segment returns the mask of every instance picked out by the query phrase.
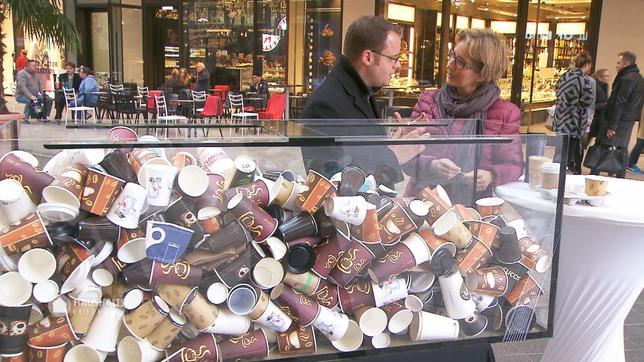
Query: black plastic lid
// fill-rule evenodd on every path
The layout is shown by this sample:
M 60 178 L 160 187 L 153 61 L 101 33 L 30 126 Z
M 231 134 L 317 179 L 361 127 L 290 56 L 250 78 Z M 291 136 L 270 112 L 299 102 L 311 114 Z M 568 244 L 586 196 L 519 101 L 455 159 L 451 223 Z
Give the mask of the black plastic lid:
M 309 271 L 314 264 L 316 256 L 315 251 L 313 248 L 306 244 L 296 244 L 289 248 L 286 254 L 285 258 L 287 269 L 290 272 L 297 274 L 301 274 Z

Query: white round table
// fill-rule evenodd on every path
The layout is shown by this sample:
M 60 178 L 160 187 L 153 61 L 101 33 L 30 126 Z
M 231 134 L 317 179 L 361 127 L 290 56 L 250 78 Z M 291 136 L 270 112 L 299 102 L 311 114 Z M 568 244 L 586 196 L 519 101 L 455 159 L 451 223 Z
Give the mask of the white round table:
M 610 178 L 608 189 L 609 193 L 603 206 L 597 207 L 582 204 L 564 205 L 555 298 L 554 333 L 543 355 L 543 361 L 624 361 L 624 321 L 644 287 L 644 182 Z M 514 205 L 529 212 L 553 214 L 553 201 L 543 199 L 539 193 L 529 190 L 527 183 L 516 182 L 495 188 L 497 195 Z M 569 176 L 566 184 L 583 184 L 584 176 Z

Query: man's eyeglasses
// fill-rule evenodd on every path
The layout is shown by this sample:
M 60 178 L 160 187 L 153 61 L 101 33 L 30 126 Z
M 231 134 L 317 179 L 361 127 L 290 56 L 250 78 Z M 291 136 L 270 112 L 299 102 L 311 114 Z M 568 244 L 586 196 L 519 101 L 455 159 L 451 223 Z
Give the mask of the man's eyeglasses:
M 400 55 L 393 57 L 395 56 L 390 56 L 379 52 L 372 49 L 371 50 L 372 52 L 380 55 L 390 59 L 394 61 L 394 63 L 400 62 L 399 61 L 400 59 Z
M 463 70 L 464 68 L 468 68 L 473 70 L 477 72 L 481 71 L 480 67 L 476 65 L 469 64 L 462 58 L 456 54 L 454 50 L 450 50 L 448 54 L 448 63 L 453 62 L 455 62 L 456 69 L 459 70 Z

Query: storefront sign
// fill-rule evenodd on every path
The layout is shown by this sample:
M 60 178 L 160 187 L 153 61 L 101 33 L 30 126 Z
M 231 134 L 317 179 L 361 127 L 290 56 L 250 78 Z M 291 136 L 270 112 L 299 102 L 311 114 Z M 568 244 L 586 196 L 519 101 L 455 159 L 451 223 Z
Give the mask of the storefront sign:
M 561 33 L 556 35 L 557 39 L 567 40 L 571 40 L 576 39 L 582 41 L 588 40 L 588 33 L 580 34 L 565 34 Z M 539 34 L 537 39 L 542 39 L 551 40 L 553 39 L 553 35 L 550 31 L 545 34 Z M 526 33 L 525 37 L 527 40 L 531 40 L 536 39 L 537 35 L 533 33 Z
M 281 38 L 280 36 L 269 34 L 262 34 L 262 47 L 263 51 L 268 52 L 274 50 L 277 46 L 278 45 Z

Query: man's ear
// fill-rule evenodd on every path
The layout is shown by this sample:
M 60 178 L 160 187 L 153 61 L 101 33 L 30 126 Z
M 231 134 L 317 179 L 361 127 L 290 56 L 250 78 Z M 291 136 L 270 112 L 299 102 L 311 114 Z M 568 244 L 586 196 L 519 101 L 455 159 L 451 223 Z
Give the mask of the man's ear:
M 362 63 L 366 66 L 371 65 L 375 60 L 375 54 L 371 51 L 367 49 L 366 49 L 362 51 L 360 58 Z

